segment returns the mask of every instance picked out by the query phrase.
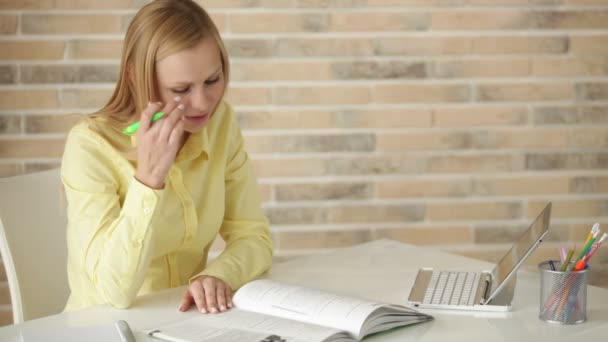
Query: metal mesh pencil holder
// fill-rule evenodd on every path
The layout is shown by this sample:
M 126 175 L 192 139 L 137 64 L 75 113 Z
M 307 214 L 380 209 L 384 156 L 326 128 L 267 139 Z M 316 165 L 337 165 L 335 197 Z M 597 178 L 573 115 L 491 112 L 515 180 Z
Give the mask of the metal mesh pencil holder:
M 540 273 L 541 284 L 540 289 L 540 303 L 539 318 L 545 322 L 557 324 L 576 324 L 583 323 L 586 319 L 587 289 L 587 279 L 588 267 L 580 271 L 569 271 L 561 272 L 562 263 L 558 261 L 552 261 L 556 270 L 553 271 L 549 261 L 545 261 L 538 265 Z

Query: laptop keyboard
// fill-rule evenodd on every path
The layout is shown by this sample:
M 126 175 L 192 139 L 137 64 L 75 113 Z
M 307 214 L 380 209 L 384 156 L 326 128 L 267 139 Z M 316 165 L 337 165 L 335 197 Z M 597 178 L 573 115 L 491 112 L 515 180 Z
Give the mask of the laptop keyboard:
M 433 272 L 423 300 L 423 304 L 450 305 L 467 305 L 472 306 L 473 304 L 480 278 L 480 273 L 476 272 L 463 272 L 442 271 L 438 272 Z

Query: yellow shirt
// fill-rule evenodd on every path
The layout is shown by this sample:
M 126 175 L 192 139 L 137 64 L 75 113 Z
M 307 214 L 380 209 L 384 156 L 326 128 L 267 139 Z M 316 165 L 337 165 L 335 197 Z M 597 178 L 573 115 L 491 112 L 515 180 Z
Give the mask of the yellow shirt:
M 103 303 L 119 308 L 129 307 L 137 295 L 184 285 L 199 274 L 211 275 L 222 279 L 235 289 L 269 269 L 272 258 L 272 245 L 268 222 L 261 209 L 257 183 L 251 164 L 243 147 L 243 139 L 233 111 L 227 103 L 221 102 L 206 127 L 196 134 L 191 134 L 180 151 L 166 178 L 164 190 L 154 190 L 135 180 L 136 162 L 128 160 L 102 136 L 91 129 L 90 122 L 80 122 L 69 132 L 61 168 L 61 174 L 68 202 L 68 274 L 71 293 L 65 309 L 69 311 Z M 135 141 L 101 123 L 96 126 L 109 136 L 116 147 L 132 147 Z M 207 266 L 208 251 L 218 233 L 226 242 L 225 250 Z

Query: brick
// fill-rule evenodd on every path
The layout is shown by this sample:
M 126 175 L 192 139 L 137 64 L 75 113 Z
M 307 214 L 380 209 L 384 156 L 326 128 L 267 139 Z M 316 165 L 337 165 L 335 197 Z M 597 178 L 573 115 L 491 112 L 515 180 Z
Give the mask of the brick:
M 401 204 L 397 205 L 387 204 L 382 205 L 367 205 L 339 206 L 330 208 L 330 223 L 359 223 L 394 222 L 412 222 L 423 221 L 425 214 L 425 206 L 420 204 Z
M 278 13 L 244 13 L 230 14 L 229 19 L 231 32 L 252 34 L 259 33 L 274 33 L 279 32 L 283 33 L 296 32 L 323 32 L 328 30 L 328 15 L 324 13 Z
M 354 79 L 414 79 L 427 77 L 426 64 L 422 62 L 384 61 L 371 62 L 357 61 L 352 62 L 336 62 L 331 65 L 332 74 L 335 79 L 343 79 L 347 80 Z
M 374 54 L 381 56 L 435 56 L 458 55 L 465 55 L 471 53 L 472 45 L 472 41 L 470 38 L 458 37 L 382 37 L 374 39 Z
M 580 83 L 576 85 L 577 97 L 582 100 L 604 100 L 608 99 L 608 82 L 587 82 L 585 83 Z
M 538 36 L 523 36 L 511 37 L 507 36 L 493 37 L 477 37 L 472 39 L 472 49 L 471 53 L 488 55 L 495 54 L 559 54 L 568 52 L 568 38 L 564 36 L 552 36 L 548 37 Z
M 589 193 L 608 193 L 608 176 L 575 176 L 570 179 L 569 186 L 569 192 L 574 193 L 580 194 Z
M 0 139 L 0 158 L 38 158 L 61 157 L 64 147 L 65 141 L 63 138 L 57 139 L 33 139 L 26 138 L 22 139 Z
M 460 30 L 521 30 L 531 27 L 533 17 L 529 11 L 517 10 L 499 10 L 491 11 L 487 10 L 481 11 L 465 11 L 448 10 L 444 11 L 437 11 L 432 14 L 431 30 L 447 30 L 451 31 Z
M 422 128 L 431 126 L 431 110 L 427 109 L 382 109 L 380 110 L 341 110 L 333 112 L 318 110 L 296 111 L 266 111 L 237 113 L 242 129 L 298 129 L 321 128 L 398 128 L 413 127 Z
M 373 193 L 373 186 L 369 183 L 363 183 L 359 182 L 355 183 L 336 182 L 334 183 L 317 183 L 295 184 L 276 184 L 276 197 L 277 201 L 300 201 L 323 200 L 336 200 L 359 199 L 368 199 L 372 197 Z
M 15 115 L 0 115 L 0 134 L 17 134 L 21 133 L 21 116 Z
M 323 128 L 328 128 L 335 127 L 334 123 L 336 114 L 326 111 L 309 110 L 311 111 L 262 111 L 238 113 L 237 114 L 241 128 L 245 130 L 250 129 L 300 129 Z
M 111 89 L 63 89 L 61 93 L 61 108 L 99 108 L 106 104 L 112 94 L 113 90 Z
M 118 72 L 119 66 L 114 64 L 106 65 L 70 65 L 21 65 L 21 82 L 27 84 L 71 83 L 113 83 L 117 81 L 118 77 Z
M 53 0 L 53 9 L 76 10 L 97 10 L 120 9 L 133 9 L 138 8 L 149 2 L 149 0 L 106 0 L 102 1 L 92 0 Z
M 257 176 L 262 178 L 267 177 L 307 177 L 322 176 L 326 175 L 326 168 L 325 161 L 319 159 L 303 158 L 261 159 L 252 158 L 252 162 Z
M 608 207 L 608 200 L 604 199 L 574 199 L 570 200 L 552 200 L 552 220 L 561 218 L 596 217 L 600 217 L 604 216 Z M 546 201 L 530 201 L 528 204 L 527 218 L 535 218 L 546 204 Z
M 584 128 L 573 128 L 568 131 L 568 134 L 566 134 L 568 142 L 568 147 L 574 148 L 589 149 L 602 149 L 608 147 L 608 139 L 607 135 L 608 131 L 606 127 L 598 127 Z
M 578 122 L 583 123 L 603 124 L 608 123 L 608 117 L 606 114 L 608 107 L 604 106 L 591 106 L 587 107 L 580 108 L 580 117 Z
M 482 155 L 455 155 L 433 156 L 428 158 L 426 171 L 432 173 L 469 173 L 473 172 L 488 173 L 499 172 L 516 171 L 520 169 L 523 162 L 521 157 L 507 154 L 500 154 L 490 155 L 484 154 Z
M 463 4 L 470 5 L 481 6 L 485 5 L 492 6 L 515 6 L 528 5 L 532 6 L 539 5 L 537 6 L 548 5 L 554 5 L 561 4 L 564 0 L 465 0 Z
M 17 33 L 18 16 L 16 15 L 15 15 L 4 14 L 0 15 L 0 34 L 11 35 L 13 35 Z
M 304 62 L 300 61 L 296 62 L 262 61 L 250 62 L 243 62 L 239 61 L 231 64 L 231 79 L 237 81 L 315 81 L 330 80 L 332 77 L 329 62 Z
M 482 84 L 478 86 L 478 99 L 481 101 L 540 101 L 563 100 L 571 100 L 575 98 L 575 92 L 571 84 L 567 83 L 525 83 L 520 84 Z
M 459 4 L 462 4 L 462 0 L 367 0 L 366 5 L 370 7 L 408 7 L 412 6 L 416 7 L 443 6 L 451 6 Z
M 13 324 L 13 321 L 12 310 L 9 308 L 5 309 L 0 309 L 0 326 L 7 326 Z
M 401 85 L 388 84 L 390 85 L 375 85 L 372 89 L 373 102 L 378 103 L 439 103 L 462 102 L 468 102 L 471 97 L 471 88 L 467 85 L 448 85 L 426 84 L 413 85 L 409 84 Z
M 121 54 L 123 42 L 120 40 L 112 40 L 100 39 L 98 40 L 72 40 L 68 41 L 67 53 L 66 56 L 70 59 L 121 59 Z
M 52 9 L 54 5 L 54 0 L 4 0 L 0 2 L 0 10 L 21 10 Z
M 472 138 L 470 133 L 453 131 L 431 132 L 425 132 L 390 133 L 382 134 L 378 134 L 377 141 L 377 151 L 382 152 L 397 152 L 411 150 L 415 151 L 420 150 L 444 150 L 467 149 L 472 147 Z
M 603 0 L 564 0 L 566 5 L 586 6 L 586 5 L 591 6 L 605 5 L 605 1 Z
M 449 108 L 437 108 L 433 110 L 433 124 L 437 127 L 461 127 L 484 126 L 501 126 L 522 125 L 527 123 L 527 117 L 528 113 L 525 107 L 500 106 L 500 107 Z
M 377 228 L 374 235 L 378 239 L 390 239 L 399 241 L 410 244 L 419 245 L 463 244 L 471 243 L 473 239 L 471 229 L 465 225 L 443 226 L 430 225 L 432 226 L 414 227 L 407 226 L 396 228 Z
M 4 85 L 5 84 L 12 84 L 16 83 L 17 73 L 17 67 L 14 65 L 0 65 L 0 84 Z
M 340 158 L 334 158 L 327 161 L 327 168 L 324 175 L 383 175 L 398 174 L 400 175 L 418 173 L 424 170 L 424 161 L 404 156 L 395 156 L 391 156 Z
M 228 89 L 226 96 L 229 102 L 233 103 L 237 103 L 239 105 L 267 105 L 271 103 L 271 90 L 267 88 L 253 87 L 235 87 L 233 86 Z
M 570 40 L 569 49 L 573 55 L 581 55 L 585 56 L 594 55 L 604 55 L 608 54 L 608 35 L 594 34 L 596 35 L 585 35 L 571 34 Z
M 36 134 L 42 133 L 44 134 L 53 133 L 66 133 L 83 117 L 78 114 L 69 114 L 65 115 L 30 115 L 24 116 L 25 126 L 25 133 Z
M 349 128 L 406 128 L 410 127 L 421 128 L 426 128 L 431 127 L 432 121 L 431 109 L 381 109 L 375 110 L 347 110 L 336 112 L 333 124 L 334 127 Z
M 0 41 L 0 60 L 50 60 L 62 59 L 63 57 L 65 43 L 62 41 L 37 41 L 29 40 L 25 41 L 11 40 Z
M 371 38 L 360 38 L 343 37 L 339 38 L 279 38 L 277 45 L 277 56 L 282 57 L 331 57 L 344 56 L 348 57 L 363 56 L 372 56 L 374 52 L 373 41 Z
M 265 212 L 272 226 L 273 225 L 284 225 L 307 224 L 319 224 L 326 223 L 328 220 L 329 211 L 327 208 L 311 207 L 273 207 L 271 208 L 266 208 Z
M 522 149 L 565 148 L 569 146 L 568 130 L 558 129 L 543 129 L 537 128 L 535 129 L 522 129 L 491 131 L 481 131 L 474 134 L 472 146 L 479 149 Z
M 275 55 L 276 43 L 273 41 L 262 39 L 225 39 L 224 42 L 229 55 L 233 58 L 238 57 L 271 57 Z
M 605 58 L 599 57 L 586 57 L 569 58 L 537 58 L 532 63 L 532 75 L 546 77 L 569 76 L 579 77 L 586 76 L 601 76 L 608 75 L 608 63 Z
M 227 26 L 228 28 L 228 16 L 227 14 L 219 13 L 211 12 L 213 13 L 209 13 L 209 14 L 219 33 L 222 34 L 226 33 L 228 31 Z
M 428 29 L 430 21 L 430 15 L 427 13 L 422 13 L 418 12 L 414 13 L 384 12 L 332 12 L 330 18 L 329 31 L 342 32 L 366 32 L 370 31 L 374 32 L 391 31 L 420 31 Z
M 3 177 L 7 177 L 19 175 L 23 173 L 23 166 L 22 164 L 10 163 L 0 163 L 0 178 Z
M 21 31 L 25 34 L 115 34 L 122 33 L 123 19 L 122 15 L 100 14 L 23 14 L 21 18 Z
M 570 179 L 565 176 L 554 176 L 542 175 L 544 176 L 490 177 L 476 178 L 473 182 L 473 194 L 483 196 L 517 196 L 540 195 L 565 194 L 569 193 L 569 187 Z
M 511 60 L 499 59 L 473 59 L 471 60 L 441 61 L 434 62 L 434 67 L 433 76 L 440 78 L 468 78 L 505 77 L 509 78 L 516 77 L 524 77 L 530 75 L 530 61 L 523 59 L 515 59 Z
M 485 201 L 481 202 L 472 202 L 460 203 L 456 202 L 444 203 L 431 203 L 427 204 L 427 220 L 435 221 L 472 220 L 494 220 L 517 219 L 522 217 L 522 205 L 518 202 L 492 202 Z
M 603 29 L 608 28 L 608 10 L 595 9 L 593 10 L 569 10 L 547 11 L 539 12 L 535 13 L 535 27 L 541 29 Z
M 338 135 L 285 135 L 275 136 L 249 135 L 245 137 L 245 142 L 248 150 L 254 153 L 304 153 L 327 152 L 370 152 L 374 150 L 375 146 L 375 136 L 372 134 L 340 134 Z
M 428 179 L 416 179 L 398 180 L 384 180 L 378 181 L 376 185 L 378 198 L 424 198 L 447 197 L 464 197 L 471 194 L 471 180 L 459 178 L 457 179 L 442 179 L 438 178 Z
M 259 190 L 260 198 L 262 203 L 266 202 L 270 202 L 272 199 L 272 189 L 273 187 L 269 184 L 259 184 Z
M 30 173 L 39 172 L 47 170 L 59 168 L 61 166 L 61 162 L 59 161 L 55 161 L 57 162 L 26 162 L 24 166 L 25 168 L 24 173 Z
M 278 234 L 278 241 L 281 249 L 317 249 L 332 248 L 347 247 L 351 246 L 372 240 L 372 233 L 368 230 L 333 230 L 331 231 L 325 231 L 303 232 L 298 231 L 280 232 Z
M 531 152 L 526 154 L 525 167 L 529 170 L 556 170 L 560 169 L 567 170 L 576 170 L 603 169 L 608 168 L 608 153 L 602 152 L 577 152 L 573 153 L 555 152 L 537 153 Z
M 371 100 L 371 96 L 368 88 L 359 86 L 319 86 L 315 87 L 305 86 L 300 87 L 281 87 L 273 89 L 273 103 L 279 105 L 330 105 L 334 104 L 338 105 L 351 104 L 368 104 Z
M 257 7 L 261 5 L 259 0 L 197 0 L 195 1 L 205 9 L 226 8 L 244 8 Z
M 29 90 L 0 90 L 0 110 L 43 109 L 52 109 L 58 107 L 58 98 L 56 90 L 47 90 L 31 89 Z
M 534 124 L 538 126 L 547 125 L 553 125 L 574 124 L 583 123 L 583 116 L 579 114 L 579 109 L 575 107 L 538 107 L 533 109 L 532 116 L 532 120 Z

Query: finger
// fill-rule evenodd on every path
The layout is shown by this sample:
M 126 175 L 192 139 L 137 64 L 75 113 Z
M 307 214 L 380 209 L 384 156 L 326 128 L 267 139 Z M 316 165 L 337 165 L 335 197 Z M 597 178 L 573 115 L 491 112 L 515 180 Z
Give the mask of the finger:
M 152 123 L 152 117 L 155 112 L 160 108 L 160 103 L 148 103 L 148 105 L 145 110 L 141 113 L 140 120 L 140 125 L 138 131 L 142 134 L 148 131 Z
M 190 292 L 191 291 L 186 291 L 182 298 L 180 303 L 179 310 L 183 312 L 183 311 L 187 311 L 191 306 L 194 300 Z
M 158 131 L 156 132 L 160 132 L 165 123 L 167 118 L 171 116 L 169 115 L 174 111 L 178 104 L 177 100 L 179 101 L 181 98 L 177 96 L 172 100 L 174 101 L 168 101 L 162 108 L 162 112 L 166 113 L 165 114 L 157 123 L 156 125 L 152 125 L 152 129 L 154 129 Z
M 205 291 L 200 281 L 194 281 L 190 286 L 190 292 L 193 297 L 194 300 L 198 310 L 202 313 L 206 314 L 208 312 L 207 309 L 205 294 Z
M 226 288 L 225 284 L 221 281 L 217 281 L 216 284 L 216 297 L 219 311 L 222 312 L 226 311 L 227 307 L 225 288 Z
M 216 297 L 215 280 L 209 277 L 203 280 L 203 285 L 205 292 L 205 298 L 207 305 L 207 310 L 212 313 L 217 313 L 218 311 L 217 301 Z
M 177 125 L 181 122 L 185 112 L 185 105 L 180 103 L 175 108 L 168 116 L 163 126 L 159 138 L 169 140 L 174 129 Z
M 232 308 L 234 305 L 232 300 L 233 294 L 232 290 L 230 286 L 226 286 L 225 289 L 226 299 L 228 308 Z
M 171 133 L 169 137 L 169 144 L 172 145 L 178 145 L 182 137 L 183 136 L 185 123 L 183 119 L 176 124 Z

